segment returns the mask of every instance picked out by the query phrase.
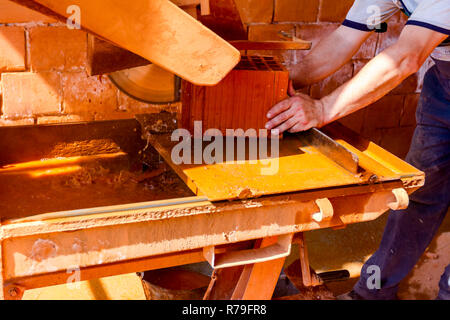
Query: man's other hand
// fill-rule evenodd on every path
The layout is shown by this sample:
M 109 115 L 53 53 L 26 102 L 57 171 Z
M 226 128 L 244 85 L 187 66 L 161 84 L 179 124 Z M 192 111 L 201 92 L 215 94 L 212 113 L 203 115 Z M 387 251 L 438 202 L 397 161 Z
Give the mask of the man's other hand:
M 324 116 L 323 103 L 319 100 L 315 100 L 306 95 L 297 93 L 297 94 L 277 104 L 268 112 L 267 117 L 270 121 L 266 125 L 266 129 L 271 130 L 277 129 L 281 133 L 287 131 L 293 133 L 307 130 L 314 127 L 320 127 L 324 125 Z

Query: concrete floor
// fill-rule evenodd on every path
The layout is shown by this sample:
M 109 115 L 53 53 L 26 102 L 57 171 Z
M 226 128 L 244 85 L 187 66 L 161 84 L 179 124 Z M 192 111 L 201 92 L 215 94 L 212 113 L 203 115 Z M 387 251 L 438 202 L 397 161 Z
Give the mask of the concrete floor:
M 319 230 L 306 233 L 311 266 L 318 272 L 345 269 L 349 270 L 352 278 L 343 282 L 328 283 L 327 287 L 336 295 L 349 291 L 357 280 L 362 265 L 378 247 L 387 218 L 387 213 L 377 220 L 353 225 L 341 230 Z M 438 292 L 438 284 L 446 266 L 450 263 L 450 216 L 448 213 L 444 222 L 429 247 L 420 260 L 405 280 L 401 283 L 400 290 L 398 295 L 400 299 L 410 300 L 421 299 L 435 299 Z M 288 261 L 287 265 L 299 256 L 295 247 Z

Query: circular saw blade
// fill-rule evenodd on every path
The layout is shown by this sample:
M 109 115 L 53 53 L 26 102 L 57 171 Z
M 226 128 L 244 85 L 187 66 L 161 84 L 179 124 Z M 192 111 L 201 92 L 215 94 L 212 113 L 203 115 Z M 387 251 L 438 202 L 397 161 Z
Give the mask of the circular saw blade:
M 113 73 L 109 75 L 112 82 L 123 92 L 133 98 L 146 103 L 161 104 L 179 101 L 179 95 L 181 83 L 180 78 L 166 70 L 154 64 L 150 64 L 145 66 L 122 70 Z

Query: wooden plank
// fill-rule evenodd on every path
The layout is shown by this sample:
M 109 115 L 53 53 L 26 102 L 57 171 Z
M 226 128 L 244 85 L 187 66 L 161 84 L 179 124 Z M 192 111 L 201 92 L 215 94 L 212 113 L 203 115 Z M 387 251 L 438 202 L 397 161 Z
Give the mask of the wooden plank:
M 211 13 L 210 0 L 200 0 L 201 10 L 201 15 L 210 15 Z
M 300 233 L 295 236 L 297 236 L 299 253 L 299 259 L 301 267 L 301 272 L 304 286 L 308 287 L 312 285 L 312 280 L 310 268 L 309 263 L 308 250 L 307 252 L 306 242 L 305 242 L 303 233 Z
M 236 49 L 241 50 L 308 50 L 312 47 L 312 43 L 308 41 L 259 41 L 239 40 L 229 41 Z
M 120 70 L 137 67 L 149 64 L 151 62 L 129 51 L 114 45 L 111 42 L 103 40 L 89 33 L 88 38 L 88 71 L 89 75 L 98 75 L 111 73 Z M 230 41 L 230 44 L 238 50 L 308 50 L 311 46 L 311 42 L 277 41 L 256 41 L 238 40 L 236 41 Z
M 14 3 L 9 0 L 0 0 L 0 23 L 14 23 L 37 22 L 43 22 L 50 23 L 55 22 L 55 20 L 37 12 L 23 7 L 18 5 Z
M 67 16 L 61 13 L 59 13 L 41 4 L 34 0 L 11 0 L 9 1 L 15 2 L 30 9 L 38 12 L 54 19 L 61 22 L 66 22 L 67 18 Z
M 232 296 L 232 300 L 271 300 L 275 287 L 284 264 L 285 258 L 278 259 L 265 262 L 248 265 L 246 265 L 237 284 Z M 269 246 L 277 242 L 277 237 L 269 237 L 263 239 L 257 247 L 261 248 Z
M 129 51 L 114 45 L 110 42 L 99 38 L 91 34 L 88 34 L 88 72 L 90 76 L 106 74 L 121 70 L 147 65 L 151 62 Z M 195 18 L 197 17 L 196 12 L 196 8 L 195 6 L 200 4 L 200 0 L 170 0 L 174 3 Z
M 182 7 L 187 6 L 195 6 L 200 4 L 201 2 L 201 0 L 171 0 L 172 2 L 178 6 Z
M 231 297 L 239 280 L 239 279 L 244 268 L 244 266 L 236 266 L 238 267 L 233 267 L 221 269 L 215 271 L 215 275 L 216 279 L 212 285 L 211 291 L 206 299 L 207 300 L 229 300 Z
M 174 4 L 167 0 L 135 0 L 131 2 L 116 1 L 112 3 L 108 0 L 14 0 L 25 5 L 38 5 L 38 9 L 47 13 L 64 17 L 68 16 L 66 10 L 71 5 L 78 5 L 82 11 L 81 25 L 87 30 L 168 70 L 193 83 L 201 85 L 214 85 L 224 78 L 240 59 L 240 52 Z

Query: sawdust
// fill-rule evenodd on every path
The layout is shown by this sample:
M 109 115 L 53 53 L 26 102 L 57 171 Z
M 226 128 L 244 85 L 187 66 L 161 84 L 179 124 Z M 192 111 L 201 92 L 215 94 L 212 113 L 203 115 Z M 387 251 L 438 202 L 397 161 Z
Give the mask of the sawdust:
M 52 149 L 47 156 L 49 158 L 65 157 L 80 156 L 85 156 L 101 154 L 107 154 L 120 152 L 121 148 L 115 142 L 110 139 L 91 139 L 89 140 L 83 140 L 71 142 L 61 142 L 54 145 Z
M 125 168 L 109 167 L 103 163 L 93 162 L 86 164 L 82 164 L 77 171 L 58 175 L 37 177 L 31 177 L 27 175 L 0 175 L 0 216 L 2 220 L 15 219 L 45 213 L 105 206 L 187 197 L 194 195 L 177 175 L 163 167 L 145 172 L 141 171 L 131 171 Z

